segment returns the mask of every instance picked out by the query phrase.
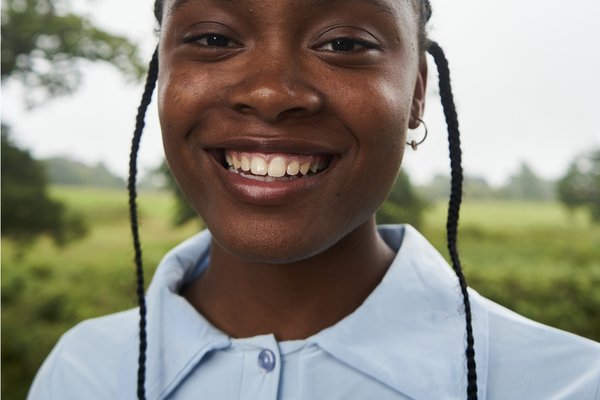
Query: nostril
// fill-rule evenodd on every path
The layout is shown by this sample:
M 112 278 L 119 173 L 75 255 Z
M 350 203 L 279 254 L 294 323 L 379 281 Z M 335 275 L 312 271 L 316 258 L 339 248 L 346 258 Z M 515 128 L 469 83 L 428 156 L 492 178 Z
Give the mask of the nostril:
M 295 117 L 303 117 L 307 116 L 311 114 L 306 108 L 300 107 L 295 107 L 297 108 L 292 108 L 285 111 L 279 114 L 278 119 L 281 119 L 286 116 Z
M 225 94 L 225 99 L 230 108 L 241 114 L 248 115 L 254 115 L 268 122 L 277 122 L 287 118 L 305 118 L 318 112 L 323 103 L 321 94 L 309 85 L 297 82 L 293 79 L 286 80 L 263 74 L 253 79 L 246 79 L 228 89 Z
M 245 104 L 236 104 L 234 107 L 235 110 L 243 114 L 247 114 L 251 112 L 252 112 L 252 107 L 249 106 Z

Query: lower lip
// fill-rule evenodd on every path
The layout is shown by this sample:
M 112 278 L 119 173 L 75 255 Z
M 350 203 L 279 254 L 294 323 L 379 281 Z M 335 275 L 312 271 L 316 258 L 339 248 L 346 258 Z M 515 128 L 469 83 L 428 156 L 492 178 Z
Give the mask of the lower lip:
M 333 159 L 327 169 L 317 174 L 295 179 L 287 180 L 279 180 L 268 182 L 246 178 L 239 174 L 228 170 L 223 167 L 215 160 L 213 164 L 216 168 L 226 189 L 236 198 L 253 205 L 264 206 L 273 206 L 289 204 L 290 201 L 299 199 L 309 194 L 326 179 L 334 163 Z

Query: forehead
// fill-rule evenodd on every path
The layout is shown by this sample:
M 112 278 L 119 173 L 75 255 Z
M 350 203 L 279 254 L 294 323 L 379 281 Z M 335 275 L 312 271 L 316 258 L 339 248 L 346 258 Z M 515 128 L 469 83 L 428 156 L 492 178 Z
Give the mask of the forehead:
M 408 6 L 413 4 L 415 0 L 282 0 L 291 5 L 311 8 L 328 7 L 336 5 L 359 3 L 369 6 L 378 11 L 392 17 L 397 17 L 399 13 L 406 13 L 408 10 Z M 168 4 L 166 8 L 168 14 L 172 14 L 185 5 L 189 3 L 197 2 L 200 0 L 162 0 Z M 211 0 L 214 2 L 233 7 L 248 8 L 252 6 L 255 0 Z

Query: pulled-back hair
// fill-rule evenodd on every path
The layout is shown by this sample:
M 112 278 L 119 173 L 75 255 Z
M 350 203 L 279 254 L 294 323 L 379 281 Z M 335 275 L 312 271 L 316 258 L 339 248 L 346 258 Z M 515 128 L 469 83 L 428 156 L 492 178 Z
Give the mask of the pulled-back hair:
M 411 0 L 412 3 L 417 13 L 419 24 L 418 36 L 420 48 L 422 51 L 426 51 L 428 46 L 426 27 L 432 13 L 431 5 L 429 0 Z M 154 13 L 157 23 L 161 26 L 164 8 L 164 0 L 155 0 L 154 7 Z
M 411 0 L 417 14 L 418 22 L 418 39 L 421 52 L 429 52 L 433 57 L 438 70 L 440 96 L 447 124 L 451 173 L 451 187 L 446 228 L 447 234 L 447 245 L 452 263 L 452 268 L 457 276 L 463 299 L 466 330 L 466 340 L 465 353 L 467 368 L 467 399 L 472 400 L 477 399 L 477 381 L 471 308 L 466 280 L 463 273 L 457 249 L 457 240 L 459 213 L 462 200 L 462 188 L 463 174 L 462 170 L 459 126 L 451 88 L 448 62 L 441 47 L 434 41 L 429 40 L 427 33 L 427 26 L 432 14 L 430 0 Z M 143 97 L 138 110 L 130 157 L 128 188 L 129 194 L 129 206 L 135 257 L 140 320 L 139 327 L 138 383 L 137 388 L 138 399 L 145 399 L 146 335 L 146 307 L 144 293 L 144 281 L 141 248 L 139 236 L 136 200 L 137 157 L 146 111 L 150 103 L 158 75 L 158 52 L 156 49 L 150 63 Z M 162 21 L 165 0 L 155 0 L 154 13 L 159 26 Z

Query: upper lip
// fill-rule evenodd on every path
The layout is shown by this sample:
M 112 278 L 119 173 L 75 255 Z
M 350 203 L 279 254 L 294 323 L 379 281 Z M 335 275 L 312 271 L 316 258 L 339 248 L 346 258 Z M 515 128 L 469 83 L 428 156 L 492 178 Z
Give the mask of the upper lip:
M 216 141 L 202 147 L 206 150 L 212 150 L 233 149 L 241 151 L 268 153 L 308 154 L 317 154 L 340 155 L 343 151 L 342 149 L 325 144 L 287 138 L 275 138 L 239 137 L 237 138 L 232 138 Z
M 272 132 L 256 134 L 254 133 L 202 135 L 199 138 L 199 144 L 205 151 L 229 149 L 241 151 L 269 153 L 310 154 L 317 154 L 340 155 L 348 151 L 349 145 L 342 137 L 331 132 L 323 133 L 316 137 L 315 135 L 317 128 L 312 131 L 295 134 L 288 132 Z

